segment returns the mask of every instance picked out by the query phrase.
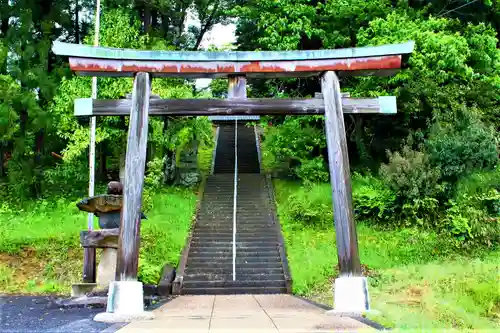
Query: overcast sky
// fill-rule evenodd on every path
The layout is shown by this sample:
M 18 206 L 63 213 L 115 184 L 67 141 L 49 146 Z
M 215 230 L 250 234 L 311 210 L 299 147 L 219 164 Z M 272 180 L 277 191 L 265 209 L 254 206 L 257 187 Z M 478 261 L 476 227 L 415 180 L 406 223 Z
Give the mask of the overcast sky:
M 210 45 L 214 45 L 218 47 L 221 47 L 235 41 L 235 31 L 236 27 L 234 24 L 226 25 L 216 24 L 210 32 L 206 33 L 202 41 L 200 49 L 207 49 Z M 207 87 L 211 81 L 211 79 L 196 79 L 196 85 L 198 89 L 201 89 Z M 195 24 L 188 21 L 187 27 L 190 24 Z

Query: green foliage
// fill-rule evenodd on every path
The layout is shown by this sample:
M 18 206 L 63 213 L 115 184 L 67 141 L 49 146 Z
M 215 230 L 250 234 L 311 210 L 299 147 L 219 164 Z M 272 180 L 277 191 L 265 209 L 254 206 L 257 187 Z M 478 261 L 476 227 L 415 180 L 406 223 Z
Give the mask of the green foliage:
M 313 186 L 309 187 L 304 187 L 291 194 L 288 198 L 289 215 L 292 220 L 296 222 L 299 228 L 301 224 L 308 226 L 313 226 L 327 228 L 332 226 L 333 216 L 332 218 L 331 198 L 331 194 L 325 193 L 324 188 L 317 186 Z
M 437 329 L 454 329 L 458 332 L 471 331 L 479 329 L 494 331 L 498 324 L 497 308 L 500 295 L 497 287 L 498 271 L 498 251 L 485 251 L 479 252 L 469 249 L 460 256 L 447 240 L 435 231 L 416 228 L 402 228 L 390 230 L 382 230 L 358 220 L 357 230 L 361 262 L 368 267 L 368 276 L 371 306 L 381 311 L 381 315 L 377 316 L 370 314 L 369 318 L 381 323 L 397 331 L 412 332 L 429 331 Z M 291 210 L 296 202 L 290 203 L 288 198 L 305 190 L 299 184 L 279 180 L 275 182 L 279 217 L 285 239 L 288 260 L 291 270 L 294 292 L 324 304 L 333 304 L 332 281 L 338 273 L 335 269 L 337 263 L 335 233 L 333 227 L 326 229 L 321 226 L 310 225 L 299 228 Z M 381 181 L 367 176 L 357 175 L 353 177 L 354 198 L 358 190 L 366 187 L 381 190 Z M 327 184 L 318 184 L 314 186 L 322 189 L 326 203 L 330 189 Z M 482 175 L 477 178 L 487 178 L 490 176 Z
M 372 176 L 363 176 L 359 173 L 355 173 L 352 178 L 353 201 L 354 211 L 357 217 L 363 220 L 370 220 L 382 224 L 387 224 L 394 216 L 396 205 L 396 195 L 394 191 L 386 185 L 383 181 Z
M 477 172 L 469 176 L 462 179 L 457 185 L 457 189 L 456 194 L 450 202 L 446 214 L 446 226 L 455 237 L 455 246 L 460 247 L 469 248 L 474 246 L 495 247 L 500 243 L 500 170 L 498 167 L 496 170 L 488 172 Z
M 346 127 L 350 160 L 355 165 L 370 166 L 374 171 L 384 162 L 385 150 L 398 151 L 408 135 L 419 137 L 420 143 L 428 137 L 430 128 L 442 117 L 453 117 L 464 109 L 478 113 L 485 126 L 499 130 L 499 96 L 496 92 L 500 87 L 500 51 L 498 47 L 498 27 L 494 18 L 499 16 L 497 11 L 485 8 L 484 4 L 466 4 L 462 1 L 445 2 L 399 1 L 279 1 L 259 0 L 240 6 L 237 11 L 239 18 L 237 31 L 239 48 L 245 50 L 297 50 L 363 46 L 415 41 L 415 50 L 406 62 L 408 68 L 390 77 L 341 78 L 341 87 L 356 97 L 394 95 L 398 97 L 398 115 L 394 117 L 370 117 L 361 115 L 346 117 Z M 301 79 L 254 81 L 252 87 L 259 97 L 281 96 L 304 97 L 319 91 L 320 87 L 317 81 Z M 314 130 L 297 132 L 283 131 L 281 141 L 293 147 L 292 140 L 312 141 L 316 139 Z M 462 8 L 459 4 L 467 5 L 463 8 L 475 8 L 473 12 L 459 15 L 453 8 Z M 305 160 L 323 155 L 321 143 Z M 321 129 L 321 125 L 303 123 L 302 127 Z M 294 158 L 302 153 L 294 151 L 284 156 Z M 290 165 L 292 174 L 302 160 Z M 283 119 L 273 119 L 280 124 Z
M 294 173 L 296 174 L 298 178 L 303 180 L 306 182 L 327 182 L 329 179 L 329 175 L 325 167 L 325 162 L 322 156 L 318 156 L 308 160 L 302 160 L 299 166 L 294 169 Z
M 87 214 L 78 210 L 75 203 L 81 198 L 65 198 L 31 201 L 26 203 L 23 209 L 14 209 L 3 202 L 0 206 L 0 217 L 3 222 L 0 226 L 0 251 L 2 258 L 0 265 L 0 288 L 1 292 L 26 293 L 69 293 L 71 284 L 81 280 L 81 272 L 83 255 L 78 236 L 81 230 L 87 229 Z M 152 193 L 152 207 L 147 213 L 148 219 L 141 222 L 141 242 L 139 268 L 139 276 L 144 283 L 157 283 L 161 269 L 165 263 L 176 266 L 191 224 L 197 197 L 189 191 L 178 189 L 164 189 Z M 94 227 L 98 227 L 96 217 Z
M 144 179 L 144 188 L 142 196 L 142 208 L 145 212 L 151 209 L 153 205 L 153 198 L 154 194 L 158 192 L 161 188 L 164 183 L 164 175 L 163 171 L 164 161 L 159 158 L 155 158 L 147 163 L 147 170 L 146 175 Z
M 411 224 L 416 223 L 420 225 L 428 225 L 434 222 L 437 217 L 438 203 L 437 197 L 443 192 L 443 186 L 439 183 L 440 177 L 439 169 L 433 168 L 430 163 L 428 156 L 422 152 L 414 151 L 405 146 L 401 152 L 389 153 L 389 163 L 381 166 L 380 174 L 386 185 L 394 191 L 398 199 L 398 206 L 405 224 Z
M 144 259 L 138 275 L 151 283 L 157 283 L 163 266 L 167 264 L 177 267 L 180 256 L 190 229 L 194 213 L 197 198 L 190 190 L 178 188 L 171 188 L 162 190 L 155 193 L 152 199 L 152 208 L 147 214 L 148 219 L 144 220 L 141 226 L 141 239 L 140 258 Z
M 151 284 L 156 285 L 161 277 L 161 266 L 157 265 L 151 265 L 144 256 L 139 258 L 138 275 L 138 280 L 145 284 Z
M 493 130 L 487 127 L 478 120 L 474 119 L 471 114 L 464 112 L 460 112 L 458 121 L 444 126 L 440 126 L 434 130 L 426 144 L 432 163 L 441 171 L 443 179 L 454 183 L 464 176 L 470 174 L 474 171 L 492 169 L 497 165 L 499 158 L 499 153 Z
M 95 31 L 92 27 L 95 2 L 84 0 L 76 4 L 68 1 L 56 2 L 49 0 L 39 4 L 15 1 L 0 3 L 0 115 L 0 175 L 4 197 L 14 202 L 30 198 L 47 196 L 57 190 L 57 183 L 61 184 L 65 193 L 71 192 L 67 185 L 86 187 L 88 153 L 89 139 L 88 118 L 77 119 L 73 114 L 73 103 L 75 98 L 90 97 L 91 79 L 87 77 L 73 76 L 67 69 L 67 58 L 55 56 L 51 51 L 51 44 L 55 40 L 93 45 Z M 101 46 L 140 49 L 165 50 L 198 48 L 206 33 L 217 23 L 228 23 L 228 11 L 234 4 L 227 1 L 212 2 L 208 1 L 179 1 L 155 3 L 141 1 L 133 4 L 129 1 L 103 2 L 100 20 L 99 42 Z M 125 146 L 129 120 L 124 117 L 99 117 L 97 121 L 97 181 L 106 181 L 111 177 L 116 178 Z M 183 118 L 159 119 L 153 116 L 150 120 L 149 150 L 153 152 L 151 159 L 172 155 L 179 149 L 178 132 L 186 128 L 204 139 L 196 118 Z M 152 92 L 164 98 L 195 98 L 194 81 L 175 78 L 158 78 L 153 81 Z M 98 78 L 98 99 L 119 99 L 131 92 L 133 82 L 131 78 Z M 185 20 L 188 10 L 190 14 L 196 15 L 201 27 L 187 26 Z M 142 12 L 146 7 L 151 14 L 149 23 Z M 64 160 L 54 157 L 63 155 Z
M 274 160 L 274 165 L 285 163 L 290 167 L 293 174 L 301 179 L 308 181 L 328 181 L 328 174 L 323 159 L 317 154 L 326 147 L 326 142 L 324 138 L 323 123 L 323 117 L 317 116 L 310 116 L 298 117 L 286 116 L 281 123 L 267 125 L 263 143 L 263 150 L 268 154 L 272 156 Z

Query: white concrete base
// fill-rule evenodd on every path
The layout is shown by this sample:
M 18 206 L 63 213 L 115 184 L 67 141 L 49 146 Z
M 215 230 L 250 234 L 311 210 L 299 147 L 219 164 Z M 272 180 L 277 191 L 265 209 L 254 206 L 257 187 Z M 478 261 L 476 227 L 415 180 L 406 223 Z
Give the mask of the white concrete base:
M 151 312 L 146 312 L 135 314 L 123 314 L 103 312 L 98 314 L 94 317 L 94 321 L 108 323 L 127 323 L 137 321 L 142 321 L 151 320 L 155 318 L 154 314 Z
M 334 310 L 330 310 L 326 311 L 326 314 L 331 316 L 344 317 L 351 317 L 349 318 L 356 317 L 366 317 L 366 315 L 381 315 L 381 312 L 377 310 L 372 309 L 364 311 L 349 311 L 351 312 L 346 311 L 342 311 L 333 309 Z
M 143 290 L 143 286 L 141 282 L 135 281 L 114 281 L 110 283 L 108 294 L 108 299 L 106 312 L 97 314 L 94 318 L 95 321 L 111 323 L 128 322 L 139 320 L 149 320 L 154 319 L 154 314 L 151 312 L 144 312 Z
M 335 280 L 334 293 L 334 310 L 329 312 L 338 313 L 355 314 L 365 313 L 370 310 L 369 302 L 368 287 L 366 277 L 340 277 Z
M 96 281 L 99 289 L 106 289 L 114 279 L 115 277 L 117 258 L 117 249 L 113 248 L 104 248 L 100 257 L 99 264 L 97 268 L 97 274 Z

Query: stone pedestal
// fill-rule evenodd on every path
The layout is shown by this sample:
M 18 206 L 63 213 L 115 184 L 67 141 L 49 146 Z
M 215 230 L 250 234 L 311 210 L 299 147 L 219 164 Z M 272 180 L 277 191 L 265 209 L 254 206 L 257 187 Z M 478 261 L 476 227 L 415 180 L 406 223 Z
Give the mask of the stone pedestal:
M 143 286 L 141 282 L 135 281 L 113 281 L 110 285 L 108 295 L 108 299 L 106 312 L 97 314 L 94 318 L 94 321 L 112 323 L 118 323 L 129 322 L 139 320 L 149 320 L 154 319 L 154 313 L 144 311 Z
M 370 311 L 368 292 L 368 285 L 365 277 L 340 277 L 335 280 L 334 295 L 334 310 L 328 311 L 329 314 L 338 315 L 360 315 Z
M 107 289 L 109 285 L 115 278 L 117 259 L 117 255 L 119 231 L 118 227 L 113 229 L 105 229 L 89 231 L 82 231 L 80 237 L 80 241 L 83 247 L 88 247 L 102 249 L 102 252 L 100 256 L 96 275 L 97 289 L 102 291 Z M 112 218 L 105 220 L 107 224 L 115 224 Z M 112 212 L 105 215 L 113 217 L 116 213 Z
M 115 279 L 116 266 L 117 260 L 117 248 L 104 248 L 101 255 L 97 269 L 97 285 L 98 289 L 107 289 L 112 281 Z

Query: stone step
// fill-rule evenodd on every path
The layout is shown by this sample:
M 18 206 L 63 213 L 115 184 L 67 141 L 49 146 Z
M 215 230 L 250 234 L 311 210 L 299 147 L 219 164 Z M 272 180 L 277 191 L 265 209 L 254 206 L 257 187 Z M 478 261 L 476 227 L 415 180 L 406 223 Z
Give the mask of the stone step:
M 216 246 L 194 245 L 190 246 L 189 254 L 193 253 L 216 252 L 228 252 L 232 253 L 233 249 L 232 244 L 231 245 L 215 247 Z M 244 251 L 248 252 L 257 251 L 273 251 L 277 249 L 277 245 L 271 246 L 247 246 L 243 247 L 237 243 L 236 248 L 237 251 Z
M 232 281 L 233 277 L 232 272 L 228 274 L 208 273 L 202 273 L 186 274 L 184 277 L 184 281 L 220 281 Z M 275 274 L 260 273 L 262 274 L 236 272 L 236 277 L 237 281 L 265 281 L 263 280 L 272 281 L 283 280 L 285 276 L 281 273 Z
M 233 253 L 232 249 L 222 250 L 215 250 L 217 251 L 209 250 L 196 250 L 198 249 L 191 250 L 190 248 L 189 256 L 198 257 L 223 257 L 227 256 L 230 257 Z M 253 250 L 241 249 L 236 249 L 236 255 L 239 257 L 257 256 L 266 253 L 273 256 L 279 256 L 279 252 L 277 247 L 271 248 L 266 250 L 258 249 L 260 250 L 251 249 Z
M 188 258 L 187 267 L 194 269 L 207 269 L 212 268 L 225 269 L 232 272 L 233 267 L 232 262 L 226 261 L 227 262 L 207 261 L 198 262 L 194 263 L 189 261 Z M 240 261 L 237 261 L 236 268 L 267 269 L 282 269 L 281 262 L 263 262 L 259 263 L 255 262 L 249 263 L 244 263 Z
M 233 223 L 220 224 L 216 224 L 198 225 L 194 228 L 195 233 L 206 233 L 210 234 L 211 233 L 222 232 L 233 233 Z M 236 229 L 237 233 L 241 233 L 246 234 L 264 232 L 273 233 L 276 226 L 270 225 L 257 225 L 259 224 L 251 225 L 243 225 L 236 223 Z
M 228 246 L 226 245 L 232 246 L 232 240 L 230 241 L 205 240 L 192 240 L 191 244 L 195 245 L 214 246 L 218 247 L 223 246 Z M 276 241 L 262 240 L 253 240 L 251 241 L 243 241 L 237 242 L 237 245 L 239 245 L 243 247 L 254 246 L 274 246 L 278 243 Z
M 188 267 L 184 270 L 186 275 L 195 274 L 204 274 L 231 275 L 232 277 L 233 268 L 231 264 L 227 268 L 213 267 Z M 261 267 L 263 268 L 255 267 L 244 267 L 240 266 L 236 266 L 236 271 L 235 269 L 237 275 L 245 276 L 251 274 L 267 274 L 272 275 L 279 274 L 283 274 L 282 266 L 278 268 L 268 267 Z
M 273 235 L 254 235 L 256 234 L 248 235 L 242 235 L 237 233 L 233 239 L 233 235 L 220 235 L 216 237 L 205 236 L 193 235 L 192 240 L 195 242 L 205 240 L 229 241 L 231 241 L 235 238 L 237 242 L 238 241 L 245 241 L 247 242 L 256 240 L 265 241 L 275 241 L 277 240 L 277 236 Z
M 284 279 L 278 280 L 238 280 L 238 276 L 236 281 L 230 280 L 199 281 L 184 279 L 183 284 L 183 288 L 233 288 L 238 287 L 242 288 L 267 287 L 286 287 L 286 283 Z
M 237 262 L 269 262 L 280 261 L 279 251 L 275 250 L 271 252 L 256 251 L 248 252 L 240 251 L 236 250 L 235 253 Z M 215 261 L 219 262 L 230 261 L 232 262 L 232 258 L 233 254 L 231 250 L 231 252 L 220 252 L 222 253 L 214 252 L 208 253 L 194 252 L 189 254 L 188 262 L 190 260 L 192 262 L 196 260 L 201 261 Z
M 265 228 L 253 230 L 248 230 L 242 229 L 237 227 L 237 232 L 236 236 L 239 237 L 276 237 L 274 230 Z M 196 228 L 192 236 L 200 238 L 210 238 L 219 239 L 219 237 L 233 237 L 233 230 L 225 230 L 215 229 L 212 231 L 206 231 L 208 230 L 201 231 Z
M 269 263 L 280 262 L 279 252 L 275 251 L 271 253 L 265 253 L 247 254 L 236 251 L 236 265 L 240 264 L 245 265 L 245 264 L 262 263 Z M 187 259 L 187 264 L 192 265 L 204 264 L 207 262 L 211 262 L 231 264 L 232 266 L 232 259 L 233 261 L 232 253 L 227 253 L 206 255 L 204 254 L 197 253 L 192 255 L 192 257 Z
M 181 293 L 187 295 L 221 295 L 244 294 L 280 294 L 288 292 L 286 287 L 234 287 L 212 288 L 184 288 L 183 286 Z

